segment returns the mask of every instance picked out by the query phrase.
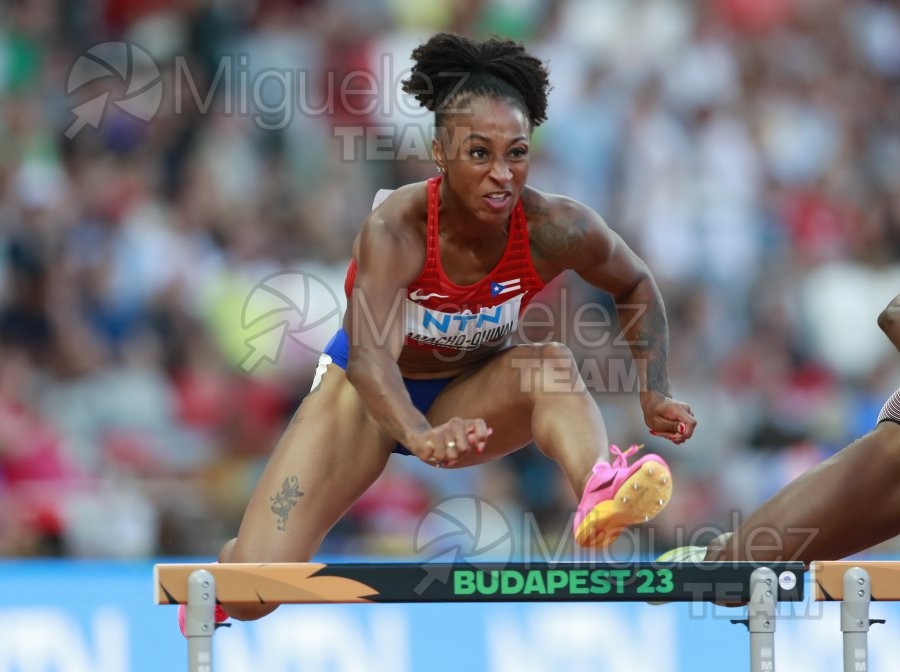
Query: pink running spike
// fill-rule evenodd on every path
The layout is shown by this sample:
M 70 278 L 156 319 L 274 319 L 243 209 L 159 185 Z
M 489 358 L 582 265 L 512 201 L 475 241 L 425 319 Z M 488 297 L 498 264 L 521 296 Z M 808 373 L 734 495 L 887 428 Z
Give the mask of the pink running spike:
M 624 452 L 614 445 L 610 445 L 610 451 L 615 457 L 612 463 L 598 463 L 593 469 L 576 512 L 573 528 L 576 542 L 583 547 L 602 548 L 612 544 L 627 526 L 645 522 L 656 516 L 667 505 L 672 493 L 671 475 L 667 463 L 658 455 L 647 454 L 629 466 L 627 459 L 636 453 L 643 446 L 633 445 Z

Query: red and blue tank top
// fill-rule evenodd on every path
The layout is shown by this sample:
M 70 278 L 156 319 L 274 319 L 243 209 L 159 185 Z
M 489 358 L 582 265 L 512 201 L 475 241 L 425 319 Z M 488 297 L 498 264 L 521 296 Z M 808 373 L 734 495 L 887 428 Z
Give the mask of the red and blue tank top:
M 516 330 L 520 316 L 528 304 L 544 286 L 532 262 L 526 220 L 521 200 L 516 203 L 512 211 L 506 247 L 502 258 L 484 278 L 472 285 L 458 285 L 447 277 L 441 265 L 439 246 L 439 191 L 441 175 L 427 181 L 427 216 L 425 264 L 418 278 L 408 286 L 405 304 L 406 346 L 460 350 L 474 350 L 485 345 L 501 342 Z M 345 281 L 345 290 L 349 298 L 356 274 L 356 263 L 354 259 L 350 264 Z

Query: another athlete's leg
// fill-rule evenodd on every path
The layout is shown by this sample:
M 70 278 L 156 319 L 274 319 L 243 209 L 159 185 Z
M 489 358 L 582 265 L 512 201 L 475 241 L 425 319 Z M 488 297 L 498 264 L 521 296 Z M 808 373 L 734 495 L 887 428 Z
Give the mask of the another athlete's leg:
M 747 560 L 760 561 L 799 560 L 804 562 L 839 559 L 868 548 L 900 534 L 900 425 L 888 421 L 878 424 L 874 430 L 790 483 L 758 509 L 730 535 L 722 536 L 707 549 L 706 560 Z
M 316 390 L 305 398 L 275 449 L 248 503 L 237 538 L 226 543 L 219 556 L 221 562 L 304 562 L 310 560 L 327 533 L 354 502 L 381 474 L 394 443 L 368 416 L 356 391 L 347 380 L 343 370 L 331 363 Z M 259 618 L 275 609 L 271 605 L 230 606 L 226 609 L 230 615 L 243 620 Z

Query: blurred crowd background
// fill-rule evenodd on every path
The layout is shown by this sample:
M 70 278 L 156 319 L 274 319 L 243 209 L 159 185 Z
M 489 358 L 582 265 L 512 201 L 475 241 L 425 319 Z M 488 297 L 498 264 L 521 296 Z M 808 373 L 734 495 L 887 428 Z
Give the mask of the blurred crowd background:
M 573 323 L 579 305 L 610 309 L 609 299 L 571 277 L 553 284 L 543 301 L 557 315 L 554 330 L 578 355 L 617 444 L 644 443 L 670 460 L 677 480 L 674 501 L 643 537 L 661 551 L 702 526 L 731 528 L 733 511 L 750 511 L 792 478 L 870 429 L 883 402 L 900 382 L 900 358 L 876 327 L 877 312 L 900 290 L 900 8 L 887 0 L 195 0 L 5 0 L 0 18 L 0 556 L 211 556 L 233 534 L 261 467 L 310 384 L 321 335 L 297 327 L 318 313 L 329 330 L 354 236 L 377 191 L 429 177 L 430 119 L 404 100 L 398 85 L 412 48 L 437 30 L 514 37 L 549 64 L 553 85 L 548 121 L 535 132 L 530 184 L 542 190 L 570 195 L 592 206 L 650 263 L 667 302 L 671 337 L 670 372 L 675 396 L 690 403 L 700 423 L 693 441 L 677 448 L 647 435 L 621 347 L 594 348 Z M 393 457 L 384 476 L 332 532 L 323 553 L 408 554 L 416 550 L 416 530 L 433 503 L 457 494 L 481 495 L 507 515 L 515 530 L 539 529 L 549 549 L 566 540 L 575 499 L 553 465 L 533 446 L 493 465 L 455 472 L 430 469 L 413 458 Z M 78 122 L 73 108 L 106 92 L 100 128 Z M 85 62 L 86 49 L 110 41 L 141 47 L 103 47 Z M 69 73 L 76 63 L 95 67 L 79 79 Z M 122 53 L 134 67 L 116 71 Z

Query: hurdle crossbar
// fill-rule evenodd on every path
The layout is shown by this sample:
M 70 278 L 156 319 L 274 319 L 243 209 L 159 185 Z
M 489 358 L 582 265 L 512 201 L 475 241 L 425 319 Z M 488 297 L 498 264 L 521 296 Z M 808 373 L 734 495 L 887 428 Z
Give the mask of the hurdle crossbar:
M 185 632 L 188 638 L 188 672 L 212 672 L 212 640 L 215 604 L 406 603 L 429 602 L 624 602 L 749 602 L 751 672 L 773 670 L 774 662 L 775 601 L 802 601 L 806 568 L 801 562 L 777 563 L 761 567 L 753 563 L 608 563 L 558 562 L 554 563 L 383 563 L 349 564 L 295 563 L 157 564 L 154 569 L 154 596 L 157 604 L 187 604 Z
M 188 577 L 197 570 L 206 570 L 215 577 L 217 602 L 224 604 L 245 604 L 458 602 L 561 601 L 655 602 L 748 601 L 750 597 L 750 576 L 759 565 L 751 563 L 717 564 L 713 567 L 696 564 L 668 563 L 607 563 L 556 562 L 552 563 L 485 563 L 476 565 L 465 563 L 385 563 L 345 564 L 306 563 L 161 564 L 154 566 L 155 600 L 157 604 L 186 604 L 188 600 Z M 767 566 L 777 574 L 792 573 L 795 580 L 783 583 L 788 589 L 778 588 L 778 601 L 797 601 L 803 599 L 805 567 L 802 563 L 773 563 Z

